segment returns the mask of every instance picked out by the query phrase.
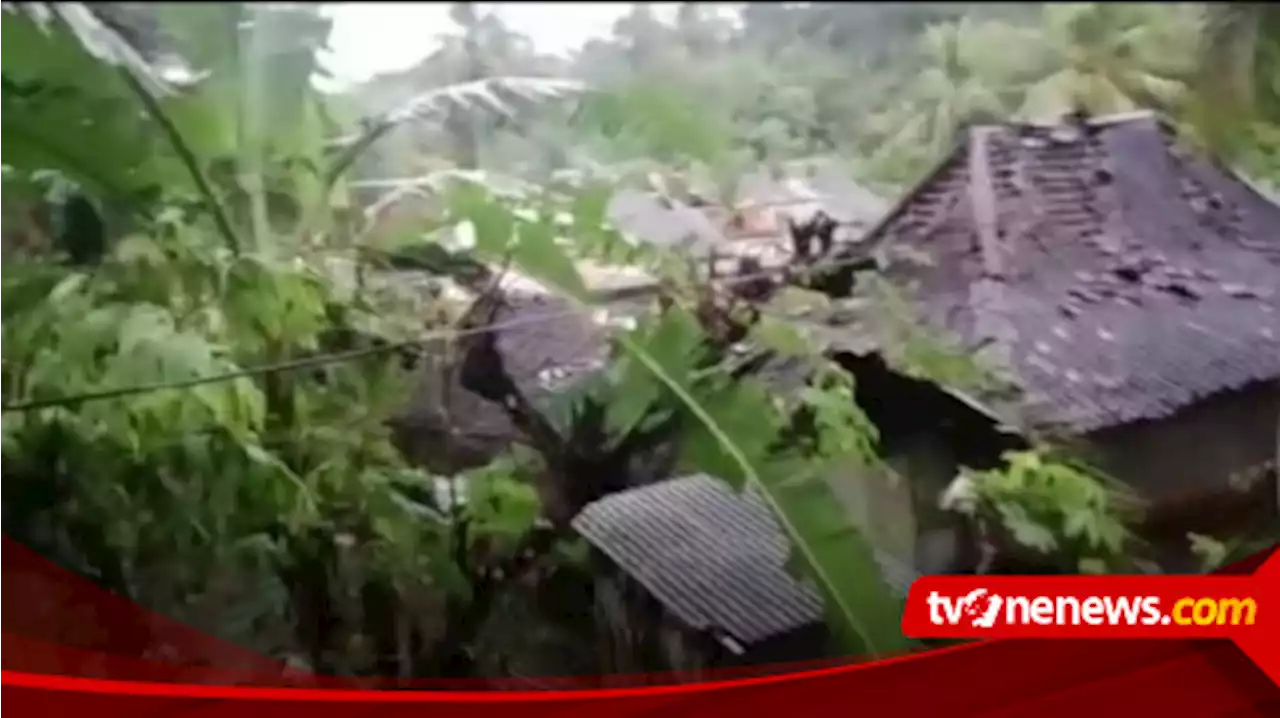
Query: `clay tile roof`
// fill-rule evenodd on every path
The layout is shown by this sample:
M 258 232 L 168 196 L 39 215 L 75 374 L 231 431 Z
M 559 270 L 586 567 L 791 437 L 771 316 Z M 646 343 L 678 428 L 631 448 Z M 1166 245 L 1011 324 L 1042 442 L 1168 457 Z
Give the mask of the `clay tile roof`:
M 1015 377 L 1026 395 L 1024 410 L 1031 423 L 1061 425 L 1080 432 L 1166 415 L 1207 395 L 1280 376 L 1280 207 L 1219 166 L 1176 145 L 1171 132 L 1150 113 L 1048 126 L 1005 126 L 974 129 L 944 164 L 898 206 L 868 239 L 885 247 L 905 246 L 930 261 L 890 264 L 889 273 L 910 285 L 927 320 L 973 346 L 984 345 Z
M 785 570 L 788 542 L 770 513 L 757 499 L 737 493 L 721 480 L 703 474 L 664 481 L 610 495 L 587 506 L 573 521 L 573 528 L 632 577 L 677 618 L 695 630 L 720 631 L 747 645 L 822 621 L 822 601 L 811 587 L 796 580 Z M 886 579 L 903 595 L 916 574 L 885 556 L 879 556 Z

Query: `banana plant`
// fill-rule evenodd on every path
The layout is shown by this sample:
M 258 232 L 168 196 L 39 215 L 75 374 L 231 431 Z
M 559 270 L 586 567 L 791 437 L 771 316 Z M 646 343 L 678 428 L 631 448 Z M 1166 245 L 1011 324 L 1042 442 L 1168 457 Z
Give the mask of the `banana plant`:
M 174 176 L 170 155 L 156 157 L 160 143 L 121 81 L 120 73 L 126 73 L 153 97 L 172 97 L 176 90 L 161 73 L 81 4 L 20 4 L 4 3 L 3 36 L 3 128 L 6 165 L 17 170 L 57 170 L 96 193 L 118 202 L 133 202 Z
M 776 450 L 787 427 L 787 417 L 767 388 L 749 377 L 734 381 L 696 368 L 709 339 L 692 312 L 678 305 L 615 336 L 618 360 L 603 382 L 591 385 L 594 399 L 605 406 L 609 426 L 621 434 L 650 418 L 665 395 L 667 407 L 688 417 L 686 434 L 680 438 L 682 470 L 706 472 L 728 481 L 739 490 L 760 496 L 778 521 L 793 547 L 791 567 L 801 578 L 811 581 L 824 598 L 829 624 L 849 654 L 887 656 L 910 647 L 899 631 L 900 607 L 883 578 L 870 543 L 845 514 L 824 477 L 834 461 L 875 461 L 871 441 L 875 431 L 854 401 L 850 376 L 816 356 L 818 381 L 799 398 L 814 415 L 818 433 L 815 451 Z M 591 294 L 570 250 L 556 240 L 555 210 L 522 212 L 477 186 L 459 187 L 452 209 L 453 220 L 469 222 L 474 231 L 474 250 L 481 259 L 506 261 L 513 268 L 590 312 Z M 581 212 L 575 214 L 575 231 L 592 233 L 594 223 Z
M 261 18 L 241 24 L 229 8 L 208 11 L 228 13 L 214 27 L 235 35 L 237 52 L 211 51 L 210 59 L 224 58 L 226 65 L 208 65 L 204 81 L 182 92 L 152 81 L 153 67 L 137 63 L 118 33 L 110 43 L 96 42 L 94 34 L 113 32 L 106 27 L 78 25 L 66 18 L 87 7 L 71 4 L 39 4 L 49 21 L 44 23 L 5 14 L 5 40 L 19 37 L 18 50 L 56 41 L 60 54 L 40 57 L 5 51 L 4 75 L 29 63 L 95 62 L 108 70 L 126 116 L 149 121 L 142 126 L 161 129 L 161 142 L 140 146 L 139 160 L 160 151 L 156 166 L 181 171 L 194 196 L 213 217 L 217 231 L 231 250 L 242 250 L 286 235 L 306 239 L 327 229 L 323 223 L 332 194 L 358 155 L 400 123 L 440 120 L 445 109 L 478 108 L 501 112 L 512 94 L 539 101 L 583 92 L 581 83 L 523 78 L 495 78 L 434 90 L 367 122 L 361 132 L 336 143 L 336 157 L 325 154 L 326 139 L 319 133 L 303 150 L 320 159 L 316 182 L 290 235 L 274 231 L 262 209 L 270 197 L 250 197 L 242 203 L 217 182 L 229 163 L 232 187 L 265 194 L 270 157 L 249 156 L 276 148 L 262 108 L 238 104 L 276 95 L 262 78 L 243 87 L 220 81 L 219 73 L 251 72 L 270 57 L 270 32 L 271 23 Z M 746 489 L 761 492 L 791 540 L 803 569 L 826 598 L 833 626 L 852 651 L 883 655 L 906 646 L 897 628 L 899 614 L 864 538 L 844 520 L 823 481 L 814 480 L 810 464 L 761 454 L 782 425 L 778 419 L 747 427 L 742 417 L 776 418 L 776 408 L 763 388 L 720 382 L 707 387 L 691 387 L 687 352 L 678 351 L 689 341 L 692 316 L 675 311 L 666 319 L 618 339 L 629 364 L 621 386 L 655 385 L 675 397 L 701 431 L 701 440 L 687 443 L 703 449 L 686 458 L 691 465 L 712 469 Z M 557 228 L 545 212 L 529 220 L 501 202 L 473 202 L 469 209 L 480 249 L 510 260 L 524 273 L 584 304 L 587 300 L 585 283 L 557 238 Z M 854 406 L 849 385 L 821 390 L 813 403 L 819 425 L 850 423 L 832 418 Z M 835 442 L 845 451 L 861 452 L 865 443 L 845 436 Z M 41 160 L 58 168 L 55 154 Z M 268 10 L 240 8 L 234 12 L 260 13 Z M 230 156 L 215 156 L 220 148 L 231 152 Z M 808 481 L 797 480 L 797 474 L 810 474 Z M 307 309 L 321 312 L 312 301 Z
M 4 73 L 7 85 L 42 82 L 57 70 L 81 98 L 93 99 L 113 111 L 87 107 L 57 126 L 58 132 L 41 132 L 52 124 L 6 92 L 5 133 L 22 128 L 23 138 L 9 147 L 37 148 L 74 139 L 77 153 L 53 146 L 39 156 L 6 163 L 31 169 L 79 169 L 77 175 L 117 190 L 166 187 L 185 184 L 211 215 L 219 236 L 236 251 L 286 238 L 311 241 L 333 229 L 331 208 L 348 204 L 341 196 L 345 174 L 364 151 L 399 125 L 422 121 L 435 122 L 458 110 L 510 113 L 513 104 L 566 97 L 586 90 L 582 83 L 539 78 L 497 77 L 438 88 L 410 98 L 400 106 L 365 121 L 356 135 L 334 139 L 322 98 L 311 86 L 311 77 L 320 69 L 313 58 L 326 39 L 328 24 L 306 8 L 230 3 L 160 9 L 162 28 L 187 51 L 203 78 L 191 87 L 175 88 L 117 32 L 96 18 L 90 6 L 80 3 L 23 3 L 5 7 Z M 279 228 L 271 211 L 281 173 L 287 183 L 290 221 Z M 110 118 L 111 138 L 97 133 L 97 124 L 84 124 L 72 131 L 80 116 Z M 130 152 L 121 162 L 95 161 L 103 149 Z M 156 142 L 154 127 L 162 129 L 164 142 Z M 125 178 L 97 174 L 125 172 Z M 142 104 L 142 114 L 128 107 Z M 64 102 L 55 111 L 68 113 Z M 133 139 L 122 143 L 115 135 Z

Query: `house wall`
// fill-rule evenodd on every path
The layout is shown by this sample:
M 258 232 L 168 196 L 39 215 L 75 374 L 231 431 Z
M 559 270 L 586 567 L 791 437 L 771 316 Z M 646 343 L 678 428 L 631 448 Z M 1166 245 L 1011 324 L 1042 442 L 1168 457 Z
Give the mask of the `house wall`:
M 738 667 L 759 666 L 764 667 L 790 663 L 819 661 L 828 658 L 834 658 L 840 655 L 829 631 L 824 623 L 818 623 L 769 639 L 761 643 L 751 646 L 743 654 L 735 655 L 723 650 L 715 663 L 716 667 Z
M 874 472 L 864 468 L 849 468 L 837 471 L 829 478 L 834 491 L 852 520 L 865 531 L 879 549 L 924 573 L 942 573 L 962 570 L 973 560 L 959 516 L 939 508 L 940 495 L 956 476 L 961 464 L 983 469 L 996 464 L 1002 452 L 1021 446 L 1021 439 L 997 432 L 994 421 L 929 383 L 897 374 L 879 356 L 842 354 L 835 358 L 856 376 L 856 400 L 879 430 L 880 451 L 889 472 Z
M 816 661 L 837 656 L 829 631 L 824 623 L 816 623 L 743 648 L 742 653 L 734 653 L 708 635 L 691 629 L 669 614 L 664 614 L 654 635 L 659 663 L 653 669 L 656 673 L 655 678 L 664 682 L 690 683 L 705 680 L 718 669 L 774 666 L 791 663 Z
M 703 672 L 712 662 L 715 654 L 711 645 L 700 636 L 687 630 L 672 618 L 666 616 L 657 632 L 658 651 L 663 661 L 660 671 L 668 674 L 669 678 L 675 682 L 686 683 L 699 682 L 703 677 Z
M 1104 471 L 1127 483 L 1150 503 L 1140 534 L 1155 546 L 1157 559 L 1169 570 L 1188 570 L 1193 564 L 1186 535 L 1190 531 L 1226 538 L 1280 516 L 1280 491 L 1273 471 L 1280 447 L 1280 383 L 1274 382 L 1208 398 L 1163 420 L 1137 423 L 1100 431 L 1081 439 L 1078 448 Z M 870 417 L 880 425 L 886 462 L 903 480 L 895 483 L 863 470 L 845 470 L 831 477 L 833 488 L 851 516 L 882 549 L 912 562 L 919 571 L 926 573 L 962 570 L 975 558 L 958 518 L 938 508 L 938 499 L 961 465 L 999 453 L 988 447 L 975 456 L 960 456 L 958 452 L 973 452 L 978 434 L 956 429 L 961 419 L 943 416 L 922 399 L 895 386 L 890 394 L 868 407 Z M 1230 490 L 1229 477 L 1252 470 L 1259 477 L 1248 491 Z M 910 422 L 887 414 L 888 407 L 910 407 Z
M 1138 490 L 1142 496 L 1154 500 L 1176 500 L 1179 495 L 1199 493 L 1202 489 L 1222 487 L 1231 475 L 1241 473 L 1275 459 L 1277 448 L 1277 424 L 1280 420 L 1280 384 L 1272 383 L 1254 387 L 1248 390 L 1220 395 L 1198 403 L 1163 420 L 1131 424 L 1097 432 L 1086 437 L 1087 449 L 1101 467 Z
M 654 668 L 647 649 L 653 640 L 657 619 L 641 601 L 633 582 L 611 565 L 608 560 L 597 554 L 593 561 L 598 570 L 594 588 L 595 617 L 598 627 L 598 663 L 606 686 L 625 686 L 634 684 L 635 679 Z
M 599 642 L 599 673 L 603 675 L 605 686 L 632 686 L 650 683 L 691 682 L 699 680 L 704 669 L 714 665 L 721 652 L 720 647 L 707 637 L 689 629 L 665 611 L 647 591 L 598 552 L 595 561 L 602 570 L 597 574 L 595 586 L 595 603 Z
M 1185 534 L 1190 531 L 1226 538 L 1275 519 L 1279 513 L 1275 468 L 1280 434 L 1280 384 L 1275 382 L 1209 398 L 1163 420 L 1138 423 L 1096 432 L 1084 439 L 1084 448 L 1100 468 L 1133 487 L 1148 504 L 1142 534 L 1154 544 L 1162 563 L 1176 571 L 1193 567 Z

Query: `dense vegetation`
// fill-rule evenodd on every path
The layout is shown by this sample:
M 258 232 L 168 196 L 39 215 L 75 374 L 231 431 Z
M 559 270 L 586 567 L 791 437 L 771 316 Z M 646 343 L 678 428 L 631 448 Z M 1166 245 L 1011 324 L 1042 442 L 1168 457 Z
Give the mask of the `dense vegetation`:
M 544 57 L 494 17 L 457 5 L 457 31 L 417 66 L 329 96 L 310 85 L 329 26 L 313 7 L 227 3 L 179 5 L 25 3 L 4 12 L 4 451 L 6 532 L 118 592 L 212 632 L 328 672 L 469 675 L 484 670 L 476 651 L 496 613 L 532 576 L 573 575 L 578 563 L 571 539 L 538 522 L 540 475 L 589 483 L 635 448 L 659 442 L 681 447 L 678 466 L 760 489 L 795 545 L 799 568 L 823 590 L 833 627 L 850 652 L 886 653 L 905 646 L 867 540 L 849 526 L 817 476 L 834 462 L 876 462 L 874 431 L 854 402 L 850 377 L 774 320 L 742 321 L 737 296 L 682 273 L 685 264 L 655 250 L 628 248 L 605 220 L 604 202 L 617 184 L 654 176 L 679 177 L 731 202 L 731 179 L 751 165 L 834 157 L 857 179 L 891 194 L 921 174 L 966 124 L 1008 117 L 1049 118 L 1078 107 L 1095 113 L 1154 106 L 1261 181 L 1280 181 L 1280 35 L 1272 6 L 1057 4 L 750 4 L 735 24 L 699 4 L 684 4 L 674 25 L 662 24 L 642 5 L 572 59 Z M 472 260 L 513 267 L 583 306 L 593 301 L 575 260 L 624 261 L 666 276 L 672 289 L 636 326 L 618 330 L 610 370 L 569 396 L 563 413 L 531 409 L 517 387 L 476 387 L 507 408 L 531 441 L 450 483 L 405 462 L 387 427 L 441 339 L 485 357 L 483 311 L 494 283 Z M 1102 483 L 1033 452 L 1012 457 L 1009 470 L 977 478 L 966 509 L 1003 519 L 1021 541 L 1046 552 L 1067 551 L 1089 571 L 1119 567 L 1126 533 Z M 780 404 L 725 349 L 746 335 L 768 351 L 807 357 L 816 379 L 791 402 Z M 460 303 L 407 285 L 386 271 L 392 254 L 426 259 L 420 273 L 470 286 L 477 301 Z M 473 231 L 468 254 L 440 252 L 440 229 L 467 223 Z M 178 79 L 179 58 L 197 76 Z M 1203 109 L 1231 105 L 1229 119 Z M 799 414 L 810 428 L 796 439 Z
M 612 99 L 610 111 L 578 114 L 576 125 L 553 113 L 530 125 L 492 122 L 468 126 L 467 142 L 459 141 L 461 125 L 409 129 L 375 153 L 379 175 L 396 178 L 420 174 L 433 157 L 443 162 L 532 172 L 575 167 L 583 169 L 694 157 L 741 164 L 838 156 L 860 180 L 892 192 L 918 177 L 949 146 L 956 131 L 970 123 L 1009 118 L 1052 120 L 1076 108 L 1100 115 L 1142 107 L 1162 110 L 1257 174 L 1276 173 L 1275 11 L 1262 4 L 1219 5 L 1127 3 L 882 3 L 860 6 L 831 3 L 753 3 L 734 18 L 722 7 L 685 2 L 671 25 L 662 23 L 648 6 L 638 4 L 615 25 L 612 37 L 592 40 L 573 58 L 545 57 L 493 15 L 459 14 L 460 33 L 445 35 L 440 50 L 410 69 L 377 77 L 352 92 L 350 108 L 376 107 L 425 88 L 487 75 L 529 71 L 579 78 L 598 86 L 627 89 L 628 103 Z M 638 105 L 646 106 L 643 124 L 615 120 Z

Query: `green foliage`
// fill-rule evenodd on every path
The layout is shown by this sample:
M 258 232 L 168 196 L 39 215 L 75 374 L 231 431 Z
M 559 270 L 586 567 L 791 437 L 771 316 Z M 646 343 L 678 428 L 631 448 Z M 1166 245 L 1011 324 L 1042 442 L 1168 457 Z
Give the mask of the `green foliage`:
M 513 549 L 515 542 L 533 526 L 540 510 L 537 494 L 532 485 L 531 466 L 528 459 L 521 461 L 514 457 L 504 456 L 480 469 L 464 474 L 457 483 L 460 490 L 465 491 L 460 517 L 468 521 L 471 528 L 469 535 L 472 541 L 496 542 Z
M 701 425 L 682 439 L 682 464 L 689 469 L 704 471 L 725 479 L 746 491 L 760 492 L 791 539 L 795 571 L 814 580 L 826 601 L 829 623 L 850 652 L 884 655 L 907 647 L 893 619 L 900 610 L 881 578 L 870 546 L 839 507 L 823 474 L 835 462 L 868 458 L 862 452 L 869 448 L 867 421 L 855 407 L 846 375 L 838 369 L 818 373 L 815 389 L 803 392 L 801 401 L 817 415 L 817 442 L 782 451 L 775 448 L 786 423 L 764 386 L 751 379 L 715 381 L 716 376 L 690 385 L 687 379 L 688 362 L 697 352 L 676 353 L 689 347 L 676 341 L 644 345 L 632 338 L 618 339 L 628 354 L 663 383 Z M 664 354 L 682 361 L 664 364 L 659 357 Z
M 275 653 L 297 654 L 326 670 L 368 670 L 374 658 L 352 647 L 378 633 L 377 619 L 421 617 L 422 595 L 447 596 L 444 636 L 462 644 L 493 599 L 475 579 L 476 561 L 499 558 L 532 534 L 540 507 L 533 480 L 548 462 L 513 453 L 446 483 L 406 465 L 391 443 L 384 421 L 400 408 L 412 375 L 398 354 L 375 348 L 420 340 L 444 310 L 366 264 L 388 247 L 369 242 L 391 206 L 410 214 L 393 247 L 433 258 L 442 275 L 481 261 L 529 276 L 588 310 L 593 291 L 578 269 L 579 259 L 640 267 L 670 283 L 672 306 L 621 330 L 608 369 L 546 410 L 564 432 L 602 406 L 601 450 L 655 427 L 670 426 L 681 470 L 709 472 L 765 499 L 793 543 L 796 569 L 821 589 L 833 626 L 851 652 L 888 653 L 902 648 L 898 608 L 884 587 L 869 542 L 851 526 L 825 479 L 836 466 L 875 463 L 875 430 L 853 400 L 853 380 L 792 326 L 767 314 L 750 330 L 749 351 L 807 361 L 808 385 L 785 397 L 762 379 L 732 376 L 742 360 L 718 345 L 703 313 L 707 293 L 682 256 L 628 244 L 607 222 L 606 207 L 616 180 L 679 171 L 682 183 L 707 184 L 728 204 L 741 168 L 820 154 L 843 154 L 872 186 L 896 188 L 920 175 L 968 123 L 1051 114 L 1079 105 L 1098 113 L 1143 105 L 1178 114 L 1211 143 L 1223 136 L 1195 112 L 1190 55 L 1165 49 L 1188 47 L 1205 28 L 1198 5 L 1083 4 L 1007 6 L 928 3 L 751 5 L 740 29 L 692 3 L 668 26 L 641 5 L 572 61 L 541 56 L 491 14 L 457 7 L 461 29 L 418 65 L 326 99 L 309 86 L 330 27 L 314 8 L 229 3 L 192 9 L 160 6 L 155 23 L 205 78 L 177 88 L 81 4 L 33 4 L 3 13 L 6 226 L 15 202 L 60 206 L 55 255 L 5 258 L 3 387 L 6 405 L 38 403 L 49 408 L 5 414 L 2 455 L 12 490 L 3 507 L 12 531 L 65 562 L 157 608 L 194 620 Z M 1012 453 L 1005 469 L 966 475 L 956 508 L 993 522 L 1033 552 L 1071 556 L 1082 570 L 1120 569 L 1129 539 L 1123 498 L 1090 473 L 1036 452 Z M 1260 107 L 1231 154 L 1256 177 L 1277 178 L 1275 118 L 1267 114 L 1274 19 L 1254 9 L 1214 28 L 1214 37 L 1250 38 L 1251 64 L 1232 65 Z M 879 318 L 899 366 L 955 389 L 989 389 L 990 377 L 928 335 L 889 297 Z M 467 258 L 445 251 L 428 229 L 468 225 L 473 239 Z M 582 105 L 533 116 L 531 105 L 584 93 L 585 79 L 605 88 Z M 310 634 L 296 606 L 330 607 L 331 635 Z M 381 198 L 356 198 L 346 180 L 351 172 L 380 174 Z M 123 387 L 146 389 L 93 402 L 74 397 Z M 353 608 L 351 596 L 368 594 L 383 602 Z M 236 605 L 238 616 L 210 611 L 209 604 Z M 558 545 L 552 554 L 581 558 L 572 546 Z M 335 141 L 338 114 L 350 135 Z M 243 587 L 228 599 L 220 580 Z
M 1224 156 L 1249 162 L 1254 147 L 1251 126 L 1275 125 L 1280 119 L 1280 55 L 1280 11 L 1267 3 L 1234 3 L 1229 5 L 1209 4 L 1199 45 L 1195 102 L 1190 113 L 1196 130 L 1209 145 Z M 1264 148 L 1274 147 L 1274 143 L 1262 142 Z
M 527 475 L 502 461 L 466 477 L 464 497 L 441 506 L 428 478 L 407 468 L 392 447 L 383 424 L 407 390 L 405 369 L 386 357 L 326 364 L 314 371 L 254 371 L 254 367 L 380 342 L 398 343 L 424 330 L 335 273 L 332 248 L 302 242 L 283 252 L 267 200 L 276 193 L 293 206 L 291 223 L 307 239 L 329 194 L 324 181 L 304 185 L 270 170 L 279 158 L 321 161 L 316 137 L 269 134 L 280 114 L 255 105 L 254 46 L 221 45 L 215 32 L 195 48 L 218 79 L 179 97 L 160 97 L 123 74 L 112 101 L 143 103 L 142 127 L 169 140 L 149 148 L 193 179 L 152 198 L 132 235 L 117 238 L 90 275 L 38 262 L 9 265 L 5 277 L 5 389 L 8 402 L 56 404 L 59 398 L 135 385 L 150 390 L 19 414 L 5 423 L 4 460 L 15 488 L 5 510 L 23 517 L 16 531 L 67 561 L 154 606 L 180 613 L 190 597 L 210 592 L 209 577 L 233 565 L 284 587 L 248 624 L 283 616 L 286 601 L 339 606 L 355 586 L 384 583 L 403 593 L 434 586 L 465 595 L 471 593 L 449 551 L 457 522 L 466 522 L 472 549 L 511 546 L 531 527 L 538 507 Z M 868 451 L 865 417 L 852 411 L 850 388 L 832 371 L 799 400 L 816 414 L 817 439 L 802 451 L 776 454 L 786 420 L 762 385 L 730 381 L 725 367 L 702 367 L 708 340 L 694 314 L 675 308 L 618 337 L 621 354 L 606 391 L 610 431 L 624 434 L 638 422 L 673 413 L 688 414 L 684 467 L 715 473 L 765 493 L 831 605 L 832 615 L 852 649 L 879 652 L 900 648 L 896 614 L 866 545 L 834 515 L 819 521 L 818 512 L 833 505 L 819 480 L 798 481 L 797 472 L 816 475 L 817 462 Z M 588 290 L 561 238 L 560 207 L 529 211 L 464 185 L 451 196 L 450 217 L 471 223 L 478 258 L 504 262 L 582 302 Z M 599 197 L 583 192 L 570 199 L 585 252 L 616 252 Z M 313 661 L 332 666 L 338 636 L 300 636 Z M 242 9 L 224 8 L 214 25 L 233 28 Z M 198 199 L 217 221 L 181 210 L 189 199 Z M 177 388 L 195 378 L 238 373 L 240 378 Z M 24 169 L 69 169 L 54 157 L 38 159 Z M 170 562 L 174 546 L 181 548 L 182 566 Z M 281 112 L 307 106 L 306 96 Z
M 239 47 L 238 24 L 251 14 L 247 43 L 285 19 L 234 5 L 205 9 L 227 33 L 194 34 L 190 50 L 212 68 L 211 80 L 183 93 L 159 92 L 137 76 L 149 70 L 89 55 L 72 25 L 38 26 L 21 13 L 4 13 L 6 181 L 38 182 L 42 173 L 71 178 L 114 211 L 132 210 L 131 232 L 115 231 L 88 267 L 65 267 L 39 255 L 4 260 L 4 463 L 11 489 L 4 506 L 10 533 L 145 604 L 265 651 L 307 654 L 318 670 L 369 670 L 358 654 L 343 657 L 335 646 L 360 638 L 381 613 L 413 612 L 410 598 L 431 590 L 468 594 L 467 568 L 450 549 L 455 524 L 468 521 L 471 537 L 507 540 L 530 526 L 537 506 L 530 487 L 498 466 L 474 481 L 472 504 L 458 516 L 440 513 L 420 492 L 431 478 L 405 465 L 385 426 L 417 379 L 399 355 L 375 347 L 400 345 L 431 328 L 420 299 L 345 272 L 350 254 L 339 237 L 338 167 L 325 179 L 321 112 L 307 81 L 311 70 Z M 300 605 L 343 612 L 346 618 L 317 636 L 292 608 Z M 348 598 L 370 588 L 392 598 L 379 612 L 350 607 Z M 275 74 L 265 89 L 259 73 L 268 63 Z M 283 247 L 273 239 L 289 234 L 300 239 Z M 78 399 L 125 390 L 118 398 Z M 260 106 L 264 92 L 281 105 Z M 346 357 L 317 363 L 322 354 Z
M 1114 3 L 887 3 L 859 8 L 795 3 L 768 9 L 743 7 L 737 28 L 725 16 L 732 11 L 690 5 L 670 24 L 643 7 L 618 20 L 611 37 L 593 39 L 572 59 L 547 57 L 489 13 L 413 69 L 377 78 L 352 93 L 356 102 L 399 92 L 402 97 L 439 83 L 469 78 L 462 70 L 476 63 L 493 73 L 535 67 L 549 74 L 582 78 L 607 92 L 583 111 L 548 116 L 528 124 L 486 123 L 471 138 L 489 168 L 539 176 L 566 164 L 583 169 L 646 160 L 673 165 L 739 165 L 835 154 L 854 161 L 861 182 L 895 192 L 916 179 L 950 146 L 957 131 L 968 124 L 1009 118 L 1045 120 L 1077 107 L 1099 114 L 1147 106 L 1191 123 L 1224 155 L 1248 163 L 1254 143 L 1239 130 L 1267 118 L 1273 73 L 1275 14 L 1256 2 L 1230 5 Z M 419 128 L 419 149 L 449 141 L 435 129 Z M 1239 110 L 1256 97 L 1260 114 Z M 412 163 L 412 152 L 386 162 Z M 415 174 L 414 170 L 394 170 L 383 176 Z
M 780 8 L 743 10 L 741 30 L 729 28 L 721 14 L 690 10 L 672 26 L 638 10 L 617 24 L 613 38 L 592 41 L 571 63 L 561 63 L 558 72 L 588 78 L 630 98 L 579 115 L 575 133 L 537 134 L 538 139 L 570 144 L 554 152 L 575 162 L 585 154 L 607 161 L 644 156 L 669 162 L 714 152 L 722 157 L 727 139 L 734 154 L 769 162 L 825 153 L 857 154 L 865 183 L 896 188 L 917 178 L 951 143 L 955 132 L 967 124 L 1013 118 L 1045 120 L 1080 106 L 1096 114 L 1148 107 L 1201 123 L 1231 115 L 1223 102 L 1198 102 L 1202 91 L 1269 98 L 1270 14 L 1255 15 L 1258 4 L 1236 4 L 1231 12 L 1198 4 L 1083 3 L 1015 5 L 889 3 L 857 10 L 795 4 Z M 641 141 L 634 116 L 624 127 L 607 119 L 633 113 L 636 101 L 646 105 L 644 125 L 664 125 L 666 138 L 657 144 Z M 519 44 L 486 49 L 514 66 L 549 63 L 539 56 L 518 57 Z M 479 140 L 515 150 L 519 142 L 497 129 Z M 1203 61 L 1194 53 L 1168 51 L 1202 44 L 1207 47 Z M 1207 84 L 1198 79 L 1224 76 L 1245 79 Z M 688 128 L 682 117 L 699 117 L 700 127 Z M 583 134 L 605 136 L 610 141 L 584 141 Z M 1198 104 L 1215 115 L 1199 118 Z M 678 145 L 684 158 L 671 154 Z M 494 167 L 506 158 L 493 156 Z
M 876 277 L 867 277 L 869 292 L 876 303 L 875 315 L 879 337 L 889 362 L 910 376 L 927 380 L 956 391 L 982 393 L 999 391 L 1003 385 L 995 370 L 975 360 L 942 337 L 924 327 L 906 298 L 895 287 Z
M 388 550 L 370 560 L 414 564 L 405 577 L 417 576 L 425 556 L 442 545 L 438 528 L 399 507 L 393 480 L 406 471 L 380 423 L 401 401 L 408 377 L 396 362 L 375 361 L 279 375 L 248 375 L 236 380 L 5 416 L 4 462 L 12 487 L 5 507 L 15 518 L 12 529 L 69 561 L 160 608 L 184 613 L 183 601 L 210 588 L 205 582 L 223 562 L 290 562 L 295 543 L 321 529 L 332 536 L 371 534 L 371 541 L 385 540 Z M 333 333 L 380 326 L 378 309 L 357 298 L 341 302 L 326 275 L 309 265 L 255 254 L 231 255 L 185 224 L 160 224 L 148 235 L 125 237 L 91 275 L 7 262 L 4 280 L 5 401 L 53 399 L 122 386 L 155 385 L 232 372 L 287 357 L 334 349 Z M 57 531 L 97 532 L 105 554 L 87 556 L 84 541 Z M 404 336 L 383 333 L 382 340 L 400 341 Z M 277 616 L 283 605 L 263 608 Z M 182 565 L 169 564 L 176 550 Z
M 1212 537 L 1193 533 L 1189 533 L 1187 537 L 1191 545 L 1192 553 L 1198 557 L 1201 563 L 1200 567 L 1202 572 L 1207 573 L 1217 570 L 1226 564 L 1230 549 L 1227 544 Z
M 156 194 L 160 185 L 173 179 L 177 170 L 161 151 L 163 142 L 139 113 L 116 69 L 83 52 L 72 33 L 57 25 L 42 27 L 25 15 L 5 11 L 0 21 L 3 43 L 4 91 L 1 96 L 5 164 L 15 169 L 28 171 L 53 167 L 95 193 L 116 202 L 133 203 Z
M 697 98 L 691 95 L 683 96 L 678 89 L 651 81 L 599 95 L 587 103 L 579 117 L 584 126 L 609 138 L 617 149 L 629 148 L 640 151 L 664 164 L 675 164 L 692 158 L 712 164 L 730 152 L 730 126 L 717 125 L 714 118 L 709 122 Z
M 838 463 L 874 461 L 874 431 L 853 400 L 851 377 L 835 365 L 815 356 L 817 368 L 810 387 L 801 391 L 792 404 L 780 406 L 760 380 L 730 376 L 731 365 L 718 361 L 706 330 L 685 299 L 659 313 L 642 317 L 633 329 L 617 333 L 615 360 L 605 373 L 569 396 L 570 405 L 557 411 L 563 428 L 587 401 L 605 407 L 603 450 L 643 427 L 675 416 L 682 432 L 672 438 L 681 449 L 679 470 L 712 474 L 745 491 L 762 493 L 792 540 L 798 571 L 814 580 L 827 599 L 830 619 L 851 652 L 891 653 L 906 646 L 897 627 L 898 607 L 882 580 L 870 546 L 850 524 L 823 478 Z M 520 272 L 586 306 L 587 289 L 569 254 L 553 238 L 554 203 L 545 209 L 517 209 L 474 186 L 459 189 L 453 204 L 456 220 L 471 222 L 477 256 L 508 260 Z M 800 407 L 813 413 L 815 429 L 812 441 L 788 442 L 782 437 Z M 574 230 L 587 237 L 608 231 L 599 227 L 593 232 L 584 215 L 575 216 Z M 576 246 L 580 252 L 597 244 L 588 241 Z
M 981 472 L 966 471 L 945 497 L 945 507 L 968 515 L 985 517 L 1001 527 L 1018 544 L 1046 557 L 1065 556 L 1074 560 L 1079 571 L 1087 573 L 1129 569 L 1132 537 L 1127 526 L 1132 517 L 1132 503 L 1118 486 L 1072 462 L 1060 460 L 1035 450 L 1006 453 L 1005 468 Z

